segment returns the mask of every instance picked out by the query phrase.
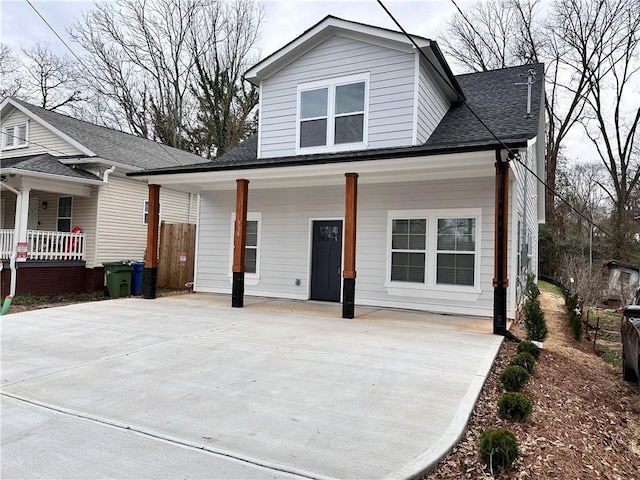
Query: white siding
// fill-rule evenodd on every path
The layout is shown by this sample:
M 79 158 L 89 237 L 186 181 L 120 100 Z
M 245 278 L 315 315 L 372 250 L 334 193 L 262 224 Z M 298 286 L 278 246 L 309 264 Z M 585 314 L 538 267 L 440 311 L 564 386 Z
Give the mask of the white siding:
M 493 301 L 493 226 L 494 222 L 493 177 L 472 179 L 394 184 L 364 185 L 359 186 L 358 210 L 356 304 L 390 306 L 485 316 L 491 316 Z M 463 209 L 480 208 L 482 212 L 479 284 L 481 291 L 476 301 L 464 301 L 457 298 L 424 298 L 408 295 L 399 296 L 391 295 L 384 286 L 386 274 L 388 210 Z M 256 286 L 248 285 L 244 288 L 247 294 L 302 299 L 308 299 L 310 219 L 334 219 L 344 217 L 344 187 L 315 187 L 271 190 L 249 190 L 249 212 L 262 212 L 261 239 L 261 278 Z M 230 293 L 231 215 L 235 207 L 235 192 L 204 192 L 201 197 L 196 286 L 197 291 Z M 300 286 L 295 286 L 296 279 L 300 279 Z
M 515 201 L 514 209 L 509 213 L 515 216 L 510 223 L 512 232 L 509 237 L 510 243 L 509 251 L 511 261 L 509 270 L 511 279 L 511 301 L 518 303 L 521 299 L 521 291 L 526 281 L 526 273 L 531 272 L 538 276 L 538 191 L 537 179 L 518 162 L 514 160 L 511 164 L 514 171 L 514 178 L 511 185 L 511 201 Z M 521 151 L 521 161 L 533 172 L 537 172 L 537 147 L 535 141 L 525 151 Z M 523 258 L 524 262 L 523 269 L 518 263 L 519 253 Z M 518 239 L 518 231 L 516 227 L 520 221 L 520 239 Z M 524 249 L 524 245 L 528 245 L 528 249 Z M 527 253 L 532 257 L 527 259 Z
M 294 155 L 296 138 L 297 85 L 307 82 L 369 72 L 370 76 L 368 139 L 368 148 L 374 148 L 412 145 L 413 120 L 415 55 L 401 52 L 339 36 L 335 36 L 318 45 L 262 83 L 261 98 L 261 137 L 260 156 L 265 158 Z
M 11 124 L 29 121 L 28 134 L 29 145 L 25 148 L 21 148 L 3 151 L 2 156 L 7 158 L 12 157 L 23 156 L 46 153 L 56 156 L 73 155 L 82 153 L 67 142 L 44 127 L 37 122 L 32 120 L 19 110 L 15 109 L 8 115 L 2 118 L 2 125 Z
M 98 199 L 98 186 L 93 186 L 91 190 L 91 197 L 73 197 L 72 214 L 72 228 L 78 226 L 85 235 L 85 260 L 87 268 L 92 268 L 99 265 L 94 263 L 96 244 L 97 215 Z
M 449 101 L 434 80 L 435 76 L 431 67 L 420 57 L 418 85 L 418 101 L 417 124 L 417 143 L 421 144 L 426 142 L 448 110 L 450 105 Z
M 95 263 L 99 265 L 106 261 L 114 261 L 126 259 L 137 260 L 143 260 L 146 247 L 147 226 L 143 222 L 143 209 L 144 201 L 148 199 L 148 187 L 146 183 L 126 178 L 110 175 L 108 185 L 100 187 L 98 214 L 99 221 L 96 258 Z M 170 223 L 184 223 L 189 221 L 189 194 L 161 188 L 160 193 L 161 213 L 160 220 Z

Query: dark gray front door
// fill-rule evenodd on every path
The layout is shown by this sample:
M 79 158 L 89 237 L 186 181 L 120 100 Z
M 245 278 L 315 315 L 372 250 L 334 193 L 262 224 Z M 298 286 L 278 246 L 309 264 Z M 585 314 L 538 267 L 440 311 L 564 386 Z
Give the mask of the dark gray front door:
M 318 300 L 340 302 L 342 238 L 342 220 L 333 220 L 331 221 L 313 221 L 313 228 L 311 291 L 311 300 Z

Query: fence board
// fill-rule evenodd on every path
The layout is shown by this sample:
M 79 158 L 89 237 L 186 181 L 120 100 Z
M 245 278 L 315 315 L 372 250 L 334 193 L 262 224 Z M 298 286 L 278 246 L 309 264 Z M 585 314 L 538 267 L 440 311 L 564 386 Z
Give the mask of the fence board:
M 185 288 L 185 283 L 193 281 L 194 269 L 196 226 L 192 224 L 183 223 L 171 224 L 161 222 L 157 283 L 158 287 L 180 289 Z

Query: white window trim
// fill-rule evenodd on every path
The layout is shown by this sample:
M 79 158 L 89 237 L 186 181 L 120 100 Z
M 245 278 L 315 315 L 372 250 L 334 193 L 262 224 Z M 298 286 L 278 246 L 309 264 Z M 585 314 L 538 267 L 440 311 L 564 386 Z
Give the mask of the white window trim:
M 482 212 L 482 208 L 470 208 L 468 209 L 433 209 L 411 210 L 388 210 L 385 281 L 384 285 L 389 295 L 405 297 L 437 298 L 442 299 L 456 299 L 462 301 L 476 301 L 481 293 L 480 283 Z M 474 261 L 474 286 L 462 286 L 436 283 L 437 273 L 437 220 L 445 218 L 474 218 L 476 222 Z M 392 224 L 393 219 L 427 219 L 426 232 L 425 283 L 397 282 L 391 282 Z
M 370 82 L 370 72 L 365 73 L 310 82 L 299 84 L 297 88 L 296 113 L 296 126 L 295 149 L 295 154 L 308 154 L 345 151 L 366 149 L 368 145 L 369 90 Z M 363 136 L 362 142 L 339 144 L 334 146 L 335 112 L 335 90 L 337 86 L 359 83 L 360 82 L 365 82 L 364 103 Z M 307 147 L 300 147 L 301 97 L 302 92 L 312 90 L 320 89 L 321 88 L 328 88 L 327 133 L 327 145 L 323 146 Z
M 247 221 L 258 221 L 257 238 L 256 267 L 256 273 L 245 273 L 245 285 L 254 286 L 258 285 L 260 279 L 261 249 L 262 217 L 262 212 L 247 212 Z M 232 211 L 231 218 L 230 241 L 229 272 L 228 277 L 232 284 L 233 273 L 232 269 L 233 265 L 234 235 L 236 214 Z
M 143 225 L 148 225 L 148 210 L 149 200 L 143 200 L 142 222 Z M 161 220 L 162 216 L 162 204 L 160 201 L 159 206 L 159 220 Z
M 1 143 L 0 146 L 0 150 L 13 150 L 17 149 L 26 148 L 29 146 L 29 126 L 30 122 L 27 120 L 24 121 L 16 122 L 3 125 L 0 139 Z M 6 135 L 6 129 L 13 127 L 14 128 L 25 125 L 25 143 L 17 145 L 15 145 L 16 137 L 13 137 L 14 144 L 9 146 L 5 146 L 4 142 Z

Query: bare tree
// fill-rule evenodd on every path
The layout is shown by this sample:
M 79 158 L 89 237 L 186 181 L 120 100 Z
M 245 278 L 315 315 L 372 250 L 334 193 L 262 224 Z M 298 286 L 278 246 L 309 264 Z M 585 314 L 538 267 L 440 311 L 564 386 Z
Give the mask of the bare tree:
M 594 32 L 581 32 L 572 29 L 565 34 L 574 33 L 568 38 L 576 53 L 573 58 L 588 76 L 588 91 L 586 97 L 587 114 L 582 122 L 588 136 L 596 148 L 598 155 L 608 174 L 608 182 L 603 187 L 613 206 L 612 219 L 613 257 L 624 262 L 629 261 L 635 244 L 631 226 L 634 219 L 634 199 L 640 186 L 640 160 L 637 131 L 640 121 L 640 109 L 637 85 L 640 79 L 640 0 L 611 0 L 598 4 L 598 10 L 586 14 L 599 15 L 607 22 L 602 26 L 608 30 L 608 36 L 595 31 L 595 37 L 604 39 L 603 44 L 598 46 L 600 54 L 591 60 L 584 57 L 584 52 L 591 49 L 589 45 L 593 42 Z M 571 14 L 585 16 L 579 5 L 570 4 Z
M 467 12 L 460 10 L 450 23 L 445 33 L 444 49 L 469 70 L 478 71 L 529 62 L 544 62 L 546 67 L 546 108 L 547 119 L 545 164 L 547 189 L 545 195 L 547 221 L 553 224 L 556 204 L 552 190 L 556 186 L 558 162 L 567 134 L 584 117 L 585 97 L 590 87 L 590 73 L 583 67 L 617 57 L 619 29 L 607 5 L 611 3 L 630 3 L 638 0 L 558 0 L 550 5 L 545 16 L 539 0 L 491 0 L 479 3 Z
M 242 75 L 247 68 L 258 59 L 253 49 L 258 39 L 259 26 L 263 18 L 263 10 L 252 0 L 236 0 L 226 3 L 198 26 L 198 32 L 194 33 L 194 55 L 197 73 L 191 88 L 199 103 L 198 128 L 191 133 L 198 138 L 204 156 L 218 156 L 237 144 L 255 129 L 255 108 L 259 99 L 257 89 L 243 80 Z M 211 39 L 210 43 L 198 42 L 197 38 L 203 35 Z
M 262 12 L 252 0 L 117 0 L 109 4 L 98 4 L 70 29 L 70 35 L 87 50 L 86 62 L 90 66 L 87 84 L 109 106 L 104 123 L 114 124 L 123 117 L 130 132 L 144 137 L 156 139 L 166 144 L 208 155 L 210 151 L 223 150 L 229 146 L 228 137 L 206 123 L 212 118 L 223 119 L 224 130 L 231 131 L 236 124 L 242 126 L 247 116 L 244 108 L 248 101 L 250 112 L 255 105 L 251 91 L 245 95 L 240 77 L 256 41 Z M 243 138 L 237 134 L 231 138 Z
M 20 65 L 17 59 L 8 45 L 0 43 L 0 98 L 17 95 L 22 88 L 21 75 L 18 73 Z
M 600 303 L 605 297 L 608 286 L 608 280 L 601 262 L 590 267 L 589 260 L 585 257 L 566 254 L 561 257 L 559 264 L 559 273 L 561 281 L 588 306 L 594 306 Z
M 23 79 L 24 96 L 31 101 L 48 110 L 62 110 L 82 100 L 78 82 L 79 78 L 77 65 L 67 57 L 55 54 L 49 44 L 37 44 L 31 47 L 22 48 L 24 59 L 22 64 L 21 75 Z

